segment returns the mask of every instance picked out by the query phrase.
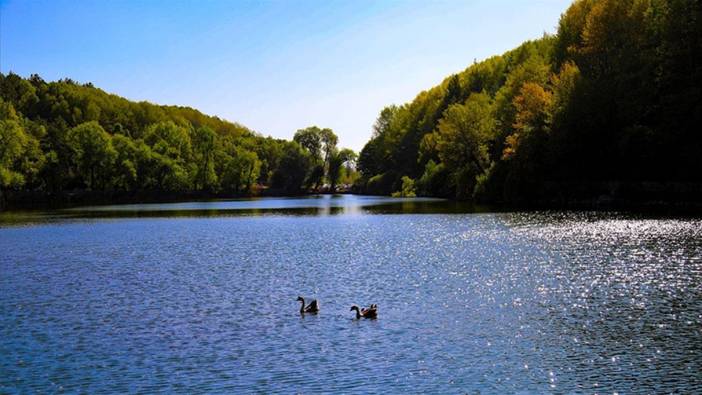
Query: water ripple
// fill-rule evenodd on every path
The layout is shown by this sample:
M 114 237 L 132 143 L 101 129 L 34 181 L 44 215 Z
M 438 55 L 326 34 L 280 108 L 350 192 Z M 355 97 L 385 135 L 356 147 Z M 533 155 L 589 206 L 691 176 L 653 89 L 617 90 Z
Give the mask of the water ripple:
M 314 217 L 298 216 L 137 218 L 56 222 L 0 228 L 0 393 L 41 392 L 232 392 L 355 393 L 378 392 L 485 393 L 540 392 L 698 393 L 702 391 L 702 223 L 698 219 L 642 218 L 620 214 L 570 213 L 505 213 L 501 214 L 362 215 Z M 380 304 L 380 319 L 372 321 L 354 321 L 348 306 L 373 302 Z M 323 310 L 317 316 L 299 316 L 296 295 L 319 298 Z

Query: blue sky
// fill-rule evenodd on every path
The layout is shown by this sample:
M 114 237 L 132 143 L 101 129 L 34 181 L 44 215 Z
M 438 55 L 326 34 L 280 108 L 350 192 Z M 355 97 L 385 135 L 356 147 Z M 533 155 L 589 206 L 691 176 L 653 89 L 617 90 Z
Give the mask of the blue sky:
M 513 48 L 525 40 L 539 37 L 545 32 L 554 32 L 559 17 L 571 0 L 475 1 L 328 1 L 153 1 L 68 1 L 0 0 L 0 70 L 27 76 L 35 72 L 48 81 L 66 77 L 82 82 L 91 82 L 102 89 L 135 100 L 147 100 L 154 103 L 184 105 L 243 124 L 263 134 L 290 139 L 297 129 L 312 125 L 332 128 L 339 136 L 341 145 L 358 151 L 369 138 L 373 122 L 383 106 L 411 101 L 420 91 L 436 85 L 448 75 L 462 70 L 473 62 Z

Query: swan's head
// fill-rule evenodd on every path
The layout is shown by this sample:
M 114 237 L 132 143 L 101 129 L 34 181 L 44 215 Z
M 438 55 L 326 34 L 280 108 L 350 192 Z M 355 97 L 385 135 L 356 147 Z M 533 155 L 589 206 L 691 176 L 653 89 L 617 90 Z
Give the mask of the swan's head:
M 299 296 L 298 296 L 296 300 L 299 301 L 303 301 L 304 303 L 304 301 L 303 297 Z
M 353 305 L 352 307 L 351 305 L 350 311 L 357 310 L 359 309 L 359 307 L 355 305 Z

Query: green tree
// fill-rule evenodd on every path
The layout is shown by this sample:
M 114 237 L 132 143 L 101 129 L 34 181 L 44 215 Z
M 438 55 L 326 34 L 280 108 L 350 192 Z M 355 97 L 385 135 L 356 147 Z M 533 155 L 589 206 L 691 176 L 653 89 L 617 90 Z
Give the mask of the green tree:
M 356 154 L 351 150 L 345 147 L 344 149 L 332 152 L 330 155 L 329 168 L 329 175 L 330 191 L 333 192 L 336 190 L 336 185 L 338 181 L 342 171 L 343 167 L 347 162 L 355 160 Z
M 272 187 L 290 193 L 297 193 L 301 192 L 303 186 L 310 168 L 310 154 L 304 150 L 299 144 L 294 142 L 284 144 L 282 155 L 279 164 L 272 177 Z
M 80 125 L 70 130 L 68 135 L 68 139 L 72 152 L 72 158 L 80 177 L 87 188 L 95 190 L 105 187 L 109 178 L 115 158 L 117 153 L 112 146 L 111 141 L 111 137 L 96 121 L 91 121 Z
M 194 158 L 196 165 L 196 171 L 194 177 L 194 185 L 196 190 L 215 190 L 218 180 L 215 170 L 214 160 L 217 140 L 217 136 L 213 130 L 205 126 L 196 128 L 192 130 L 192 142 Z
M 293 140 L 308 151 L 313 159 L 317 159 L 321 160 L 322 140 L 322 136 L 321 129 L 315 125 L 304 129 L 299 129 L 294 135 Z
M 465 104 L 457 104 L 449 107 L 439 123 L 437 130 L 437 148 L 440 159 L 448 167 L 454 169 L 454 175 L 457 197 L 464 198 L 472 196 L 476 177 L 484 172 L 489 166 L 489 158 L 486 143 L 493 132 L 494 124 L 494 119 L 492 115 L 492 104 L 489 95 L 481 94 L 471 94 Z
M 414 180 L 407 176 L 403 176 L 401 179 L 402 183 L 402 187 L 401 190 L 393 193 L 392 194 L 393 197 L 416 197 L 415 189 L 415 185 Z
M 259 176 L 261 164 L 256 153 L 235 146 L 232 156 L 228 156 L 222 177 L 222 183 L 224 188 L 232 191 L 236 194 L 243 193 L 250 193 L 252 188 Z
M 320 134 L 324 155 L 324 163 L 327 170 L 327 174 L 328 176 L 330 162 L 331 158 L 337 150 L 338 137 L 332 130 L 328 128 L 320 129 Z
M 514 127 L 515 132 L 509 136 L 507 138 L 503 156 L 504 159 L 511 159 L 518 150 L 520 141 L 527 139 L 536 133 L 543 133 L 548 132 L 551 118 L 552 94 L 544 89 L 541 85 L 527 81 L 522 87 L 519 94 L 514 100 L 514 104 L 516 111 Z
M 144 136 L 144 140 L 151 148 L 154 152 L 168 157 L 183 164 L 190 159 L 192 146 L 190 135 L 186 127 L 180 126 L 171 121 L 166 122 L 161 122 L 151 125 L 147 128 Z
M 115 159 L 113 171 L 112 185 L 115 189 L 125 191 L 131 191 L 137 189 L 139 176 L 138 169 L 138 149 L 133 140 L 121 134 L 116 134 L 112 136 L 112 145 L 115 151 Z
M 0 189 L 4 187 L 19 187 L 23 185 L 26 180 L 19 170 L 18 163 L 25 152 L 29 139 L 18 119 L 11 105 L 6 103 L 0 102 L 0 115 L 3 119 L 0 120 Z
M 173 159 L 168 156 L 152 151 L 150 157 L 151 178 L 153 181 L 153 189 L 158 191 L 173 192 L 181 192 L 190 190 L 190 177 L 187 169 L 183 167 L 179 161 Z
M 312 169 L 308 175 L 307 180 L 308 186 L 317 190 L 325 175 L 329 180 L 330 170 L 330 163 L 337 150 L 336 146 L 338 142 L 338 138 L 331 129 L 314 126 L 298 130 L 295 134 L 293 140 L 308 151 L 310 155 Z

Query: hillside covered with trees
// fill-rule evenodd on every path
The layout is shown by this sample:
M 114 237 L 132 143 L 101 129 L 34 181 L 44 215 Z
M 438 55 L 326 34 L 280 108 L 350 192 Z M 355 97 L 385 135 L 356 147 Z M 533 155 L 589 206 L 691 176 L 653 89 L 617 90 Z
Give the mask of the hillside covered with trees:
M 698 201 L 702 198 L 702 175 L 699 158 L 702 142 L 702 2 L 683 0 L 576 0 L 561 16 L 556 34 L 529 41 L 508 52 L 475 63 L 403 105 L 383 108 L 375 124 L 373 136 L 358 156 L 348 149 L 339 149 L 334 131 L 314 126 L 297 131 L 292 141 L 264 137 L 241 125 L 203 114 L 193 108 L 134 102 L 69 79 L 47 83 L 35 74 L 26 79 L 12 73 L 0 76 L 0 208 L 4 203 L 53 201 L 76 195 L 141 199 L 175 198 L 185 196 L 237 196 L 258 193 L 296 194 L 355 182 L 355 190 L 363 193 L 437 196 L 497 204 L 535 204 L 551 206 L 599 200 Z
M 444 80 L 440 85 L 420 93 L 411 103 L 384 108 L 375 123 L 373 136 L 360 153 L 358 167 L 362 174 L 356 188 L 367 193 L 389 194 L 395 192 L 447 197 L 492 203 L 554 205 L 596 199 L 700 200 L 702 132 L 702 2 L 685 0 L 577 0 L 562 14 L 556 34 L 524 43 L 516 49 L 471 65 L 465 70 Z
M 294 194 L 326 184 L 353 183 L 355 154 L 351 151 L 337 148 L 337 137 L 331 130 L 312 127 L 298 131 L 293 142 L 262 136 L 240 125 L 209 116 L 187 107 L 161 106 L 145 102 L 135 102 L 107 93 L 88 84 L 79 84 L 70 80 L 46 82 L 35 74 L 26 79 L 11 73 L 7 75 L 0 74 L 0 205 L 29 199 L 39 202 L 62 200 L 73 195 L 83 195 L 88 200 L 97 196 L 109 200 L 116 197 L 140 199 L 176 198 L 180 196 L 238 196 L 261 192 Z

